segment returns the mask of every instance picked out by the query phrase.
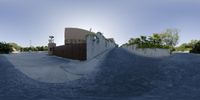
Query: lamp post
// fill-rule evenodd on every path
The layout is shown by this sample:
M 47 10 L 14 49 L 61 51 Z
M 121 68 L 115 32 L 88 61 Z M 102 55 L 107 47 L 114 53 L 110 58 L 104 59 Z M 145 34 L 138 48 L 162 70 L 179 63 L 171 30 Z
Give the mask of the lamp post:
M 49 36 L 50 40 L 49 38 L 48 49 L 48 53 L 49 55 L 53 55 L 54 47 L 55 49 L 56 45 L 54 42 L 54 36 Z
M 54 43 L 54 36 L 49 36 L 50 40 L 49 38 L 49 43 Z

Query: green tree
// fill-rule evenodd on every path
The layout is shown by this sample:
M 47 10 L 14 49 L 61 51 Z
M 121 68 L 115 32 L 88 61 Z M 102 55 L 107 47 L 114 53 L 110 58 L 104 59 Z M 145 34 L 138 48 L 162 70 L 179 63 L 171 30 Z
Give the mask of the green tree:
M 191 50 L 191 48 L 187 46 L 189 45 L 186 43 L 184 43 L 182 44 L 174 49 L 176 49 L 176 51 L 187 51 Z
M 154 33 L 151 37 L 154 44 L 159 45 L 163 44 L 162 43 L 161 37 L 160 34 L 156 33 Z
M 176 49 L 174 49 L 175 45 L 177 45 L 179 38 L 179 31 L 176 29 L 167 29 L 167 30 L 161 33 L 154 33 L 151 37 L 150 35 L 147 39 L 147 36 L 141 36 L 138 38 L 132 38 L 128 41 L 128 45 L 135 45 L 136 43 L 137 47 L 142 48 L 167 48 L 171 50 L 172 51 Z
M 141 39 L 139 38 L 132 38 L 128 41 L 128 45 L 139 44 L 141 43 Z
M 140 36 L 140 39 L 142 43 L 147 43 L 148 41 L 146 36 Z
M 164 45 L 171 46 L 169 47 L 174 47 L 178 44 L 179 38 L 179 30 L 177 29 L 167 29 L 162 33 L 160 35 L 161 39 Z
M 191 53 L 200 53 L 200 41 L 198 41 L 194 46 L 190 52 Z
M 0 52 L 1 54 L 4 53 L 8 54 L 9 53 L 13 51 L 13 49 L 11 45 L 7 43 L 3 42 L 0 42 Z
M 196 43 L 197 45 L 198 41 L 199 40 L 192 40 L 188 43 L 184 43 L 177 47 L 176 46 L 176 51 L 188 51 L 192 50 L 192 47 L 193 49 Z
M 10 45 L 17 50 L 21 50 L 19 49 L 23 48 L 16 43 L 9 43 L 9 45 Z
M 198 40 L 191 40 L 191 42 L 189 42 L 187 46 L 191 48 L 193 48 L 195 45 L 196 44 L 198 43 Z

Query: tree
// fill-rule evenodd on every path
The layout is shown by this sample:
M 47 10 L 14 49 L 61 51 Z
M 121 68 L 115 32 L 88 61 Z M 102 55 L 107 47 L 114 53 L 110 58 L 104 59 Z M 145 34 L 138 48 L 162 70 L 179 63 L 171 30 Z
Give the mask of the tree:
M 150 40 L 151 39 L 154 44 L 158 45 L 162 45 L 162 42 L 160 34 L 156 33 L 155 33 L 151 36 Z
M 176 51 L 190 51 L 191 49 L 188 45 L 187 43 L 184 43 L 182 44 L 174 49 L 176 49 Z
M 21 50 L 19 49 L 23 48 L 16 43 L 9 43 L 9 45 L 10 45 L 17 50 Z
M 6 53 L 7 54 L 13 51 L 12 46 L 9 44 L 4 42 L 0 42 L 0 55 L 2 53 Z
M 179 40 L 179 30 L 177 29 L 167 29 L 162 33 L 160 35 L 161 39 L 164 45 L 170 46 L 173 47 L 177 45 Z
M 191 42 L 187 44 L 188 47 L 193 48 L 195 45 L 196 44 L 198 43 L 198 40 L 191 40 Z
M 142 48 L 167 48 L 171 50 L 172 51 L 176 49 L 174 49 L 175 45 L 177 45 L 179 38 L 179 34 L 178 36 L 179 31 L 176 29 L 167 29 L 167 30 L 161 33 L 154 33 L 151 37 L 150 35 L 147 39 L 147 36 L 141 36 L 138 38 L 132 38 L 128 41 L 128 45 L 135 45 L 136 43 L 137 47 Z
M 198 41 L 199 40 L 192 40 L 188 43 L 184 43 L 177 47 L 176 46 L 176 51 L 188 51 L 192 50 L 192 47 L 193 49 L 196 43 L 197 45 Z
M 146 43 L 148 41 L 146 36 L 140 36 L 140 39 L 142 43 Z
M 190 52 L 191 53 L 200 53 L 200 41 L 198 41 L 194 46 Z
M 129 45 L 138 44 L 142 43 L 141 42 L 141 39 L 139 38 L 131 38 L 128 42 Z
M 28 52 L 26 51 L 47 51 L 48 50 L 48 46 L 40 46 L 32 47 L 34 46 L 30 47 L 22 47 L 21 46 L 20 51 Z
M 131 38 L 128 42 L 128 43 L 124 45 L 137 45 L 138 48 L 168 48 L 168 46 L 162 45 L 161 42 L 160 36 L 157 34 L 153 34 L 151 37 L 150 35 L 147 39 L 147 36 L 140 36 L 140 38 Z

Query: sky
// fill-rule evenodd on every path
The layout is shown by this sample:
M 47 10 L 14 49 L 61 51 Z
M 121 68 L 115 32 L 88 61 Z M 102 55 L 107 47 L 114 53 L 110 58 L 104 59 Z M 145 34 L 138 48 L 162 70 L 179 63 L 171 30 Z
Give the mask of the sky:
M 115 38 L 116 43 L 120 45 L 127 42 L 131 38 L 135 38 L 141 35 L 151 35 L 152 33 L 156 33 L 161 32 L 168 28 L 176 28 L 180 30 L 180 39 L 179 44 L 183 43 L 188 42 L 193 39 L 200 39 L 200 1 L 196 0 L 0 0 L 0 41 L 11 42 L 15 42 L 22 46 L 31 46 L 30 45 L 36 46 L 47 45 L 50 34 L 51 35 L 55 36 L 55 43 L 58 45 L 64 45 L 64 28 L 69 27 L 75 27 L 84 29 L 89 30 L 91 27 L 93 32 L 101 32 L 108 38 Z

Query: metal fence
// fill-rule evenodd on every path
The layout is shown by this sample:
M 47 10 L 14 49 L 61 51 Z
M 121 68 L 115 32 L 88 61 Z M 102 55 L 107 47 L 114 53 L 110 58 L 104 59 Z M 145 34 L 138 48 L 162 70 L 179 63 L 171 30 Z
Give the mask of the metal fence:
M 86 60 L 86 43 L 81 43 L 83 44 L 66 44 L 62 46 L 60 46 L 53 48 L 53 55 L 59 56 L 61 57 L 73 59 L 80 60 Z

